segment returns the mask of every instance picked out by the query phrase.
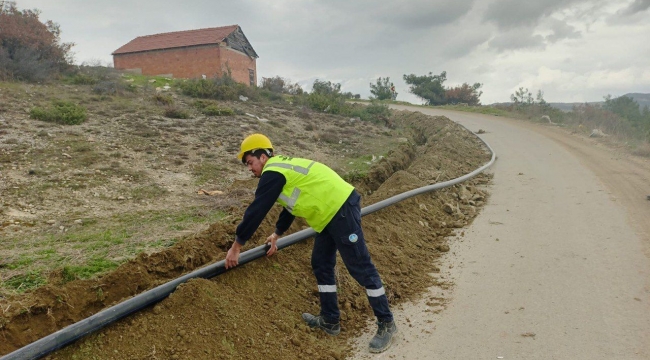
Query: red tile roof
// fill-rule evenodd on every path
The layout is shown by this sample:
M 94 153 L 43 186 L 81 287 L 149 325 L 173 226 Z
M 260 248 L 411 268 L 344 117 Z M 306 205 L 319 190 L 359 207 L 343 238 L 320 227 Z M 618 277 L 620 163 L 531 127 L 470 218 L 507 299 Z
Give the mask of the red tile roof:
M 153 50 L 192 46 L 210 44 L 215 44 L 223 41 L 229 35 L 238 28 L 238 25 L 227 26 L 165 33 L 138 37 L 114 51 L 112 55 L 120 54 Z

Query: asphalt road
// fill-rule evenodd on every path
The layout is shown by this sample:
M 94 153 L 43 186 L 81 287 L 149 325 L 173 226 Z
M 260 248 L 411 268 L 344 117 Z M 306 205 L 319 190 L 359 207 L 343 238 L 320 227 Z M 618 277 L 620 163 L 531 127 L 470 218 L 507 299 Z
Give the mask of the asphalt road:
M 367 332 L 356 341 L 360 344 L 356 359 L 650 359 L 650 202 L 645 197 L 650 194 L 650 161 L 626 156 L 598 144 L 593 140 L 570 134 L 559 128 L 485 115 L 428 109 L 411 108 L 429 115 L 444 115 L 473 131 L 486 130 L 482 136 L 497 153 L 497 161 L 490 171 L 494 176 L 489 202 L 463 236 L 459 235 L 451 241 L 451 250 L 441 265 L 444 270 L 439 276 L 454 283 L 452 291 L 430 289 L 421 301 L 394 310 L 401 334 L 393 347 L 383 354 L 369 355 L 366 345 L 376 327 L 370 325 Z M 444 297 L 449 301 L 445 309 L 429 306 L 431 297 Z

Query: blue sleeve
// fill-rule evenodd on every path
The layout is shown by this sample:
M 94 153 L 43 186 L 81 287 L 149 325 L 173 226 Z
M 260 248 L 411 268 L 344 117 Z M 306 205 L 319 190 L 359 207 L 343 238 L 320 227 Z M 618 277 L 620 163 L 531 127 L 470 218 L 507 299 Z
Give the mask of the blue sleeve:
M 280 214 L 278 220 L 276 224 L 276 228 L 275 233 L 279 235 L 281 235 L 290 227 L 292 223 L 295 218 L 295 216 L 290 213 L 285 207 Z
M 286 181 L 284 175 L 275 171 L 267 171 L 262 174 L 255 193 L 255 198 L 245 211 L 242 221 L 236 228 L 236 235 L 235 239 L 239 244 L 244 245 L 247 240 L 251 238 L 281 193 Z

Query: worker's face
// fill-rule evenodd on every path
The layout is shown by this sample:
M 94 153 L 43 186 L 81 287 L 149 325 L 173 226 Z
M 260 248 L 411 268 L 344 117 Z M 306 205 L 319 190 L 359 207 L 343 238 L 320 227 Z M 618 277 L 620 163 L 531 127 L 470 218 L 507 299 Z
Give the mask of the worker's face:
M 264 154 L 261 155 L 259 159 L 249 153 L 245 158 L 246 164 L 248 168 L 253 174 L 256 177 L 260 177 L 265 164 L 268 157 Z

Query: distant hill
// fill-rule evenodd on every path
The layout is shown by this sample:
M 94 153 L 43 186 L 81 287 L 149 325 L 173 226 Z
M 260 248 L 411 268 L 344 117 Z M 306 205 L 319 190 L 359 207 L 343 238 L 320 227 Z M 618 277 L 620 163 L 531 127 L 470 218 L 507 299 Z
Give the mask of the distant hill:
M 648 106 L 650 109 L 650 94 L 636 93 L 629 93 L 622 96 L 632 97 L 640 106 L 642 110 L 644 106 Z
M 648 106 L 650 109 L 650 94 L 638 93 L 628 93 L 621 96 L 630 97 L 636 101 L 640 106 L 642 110 L 644 106 Z M 579 105 L 585 103 L 548 103 L 553 107 L 563 111 L 571 111 L 574 105 Z M 601 101 L 597 102 L 587 102 L 587 104 L 596 105 L 603 104 L 605 101 Z

